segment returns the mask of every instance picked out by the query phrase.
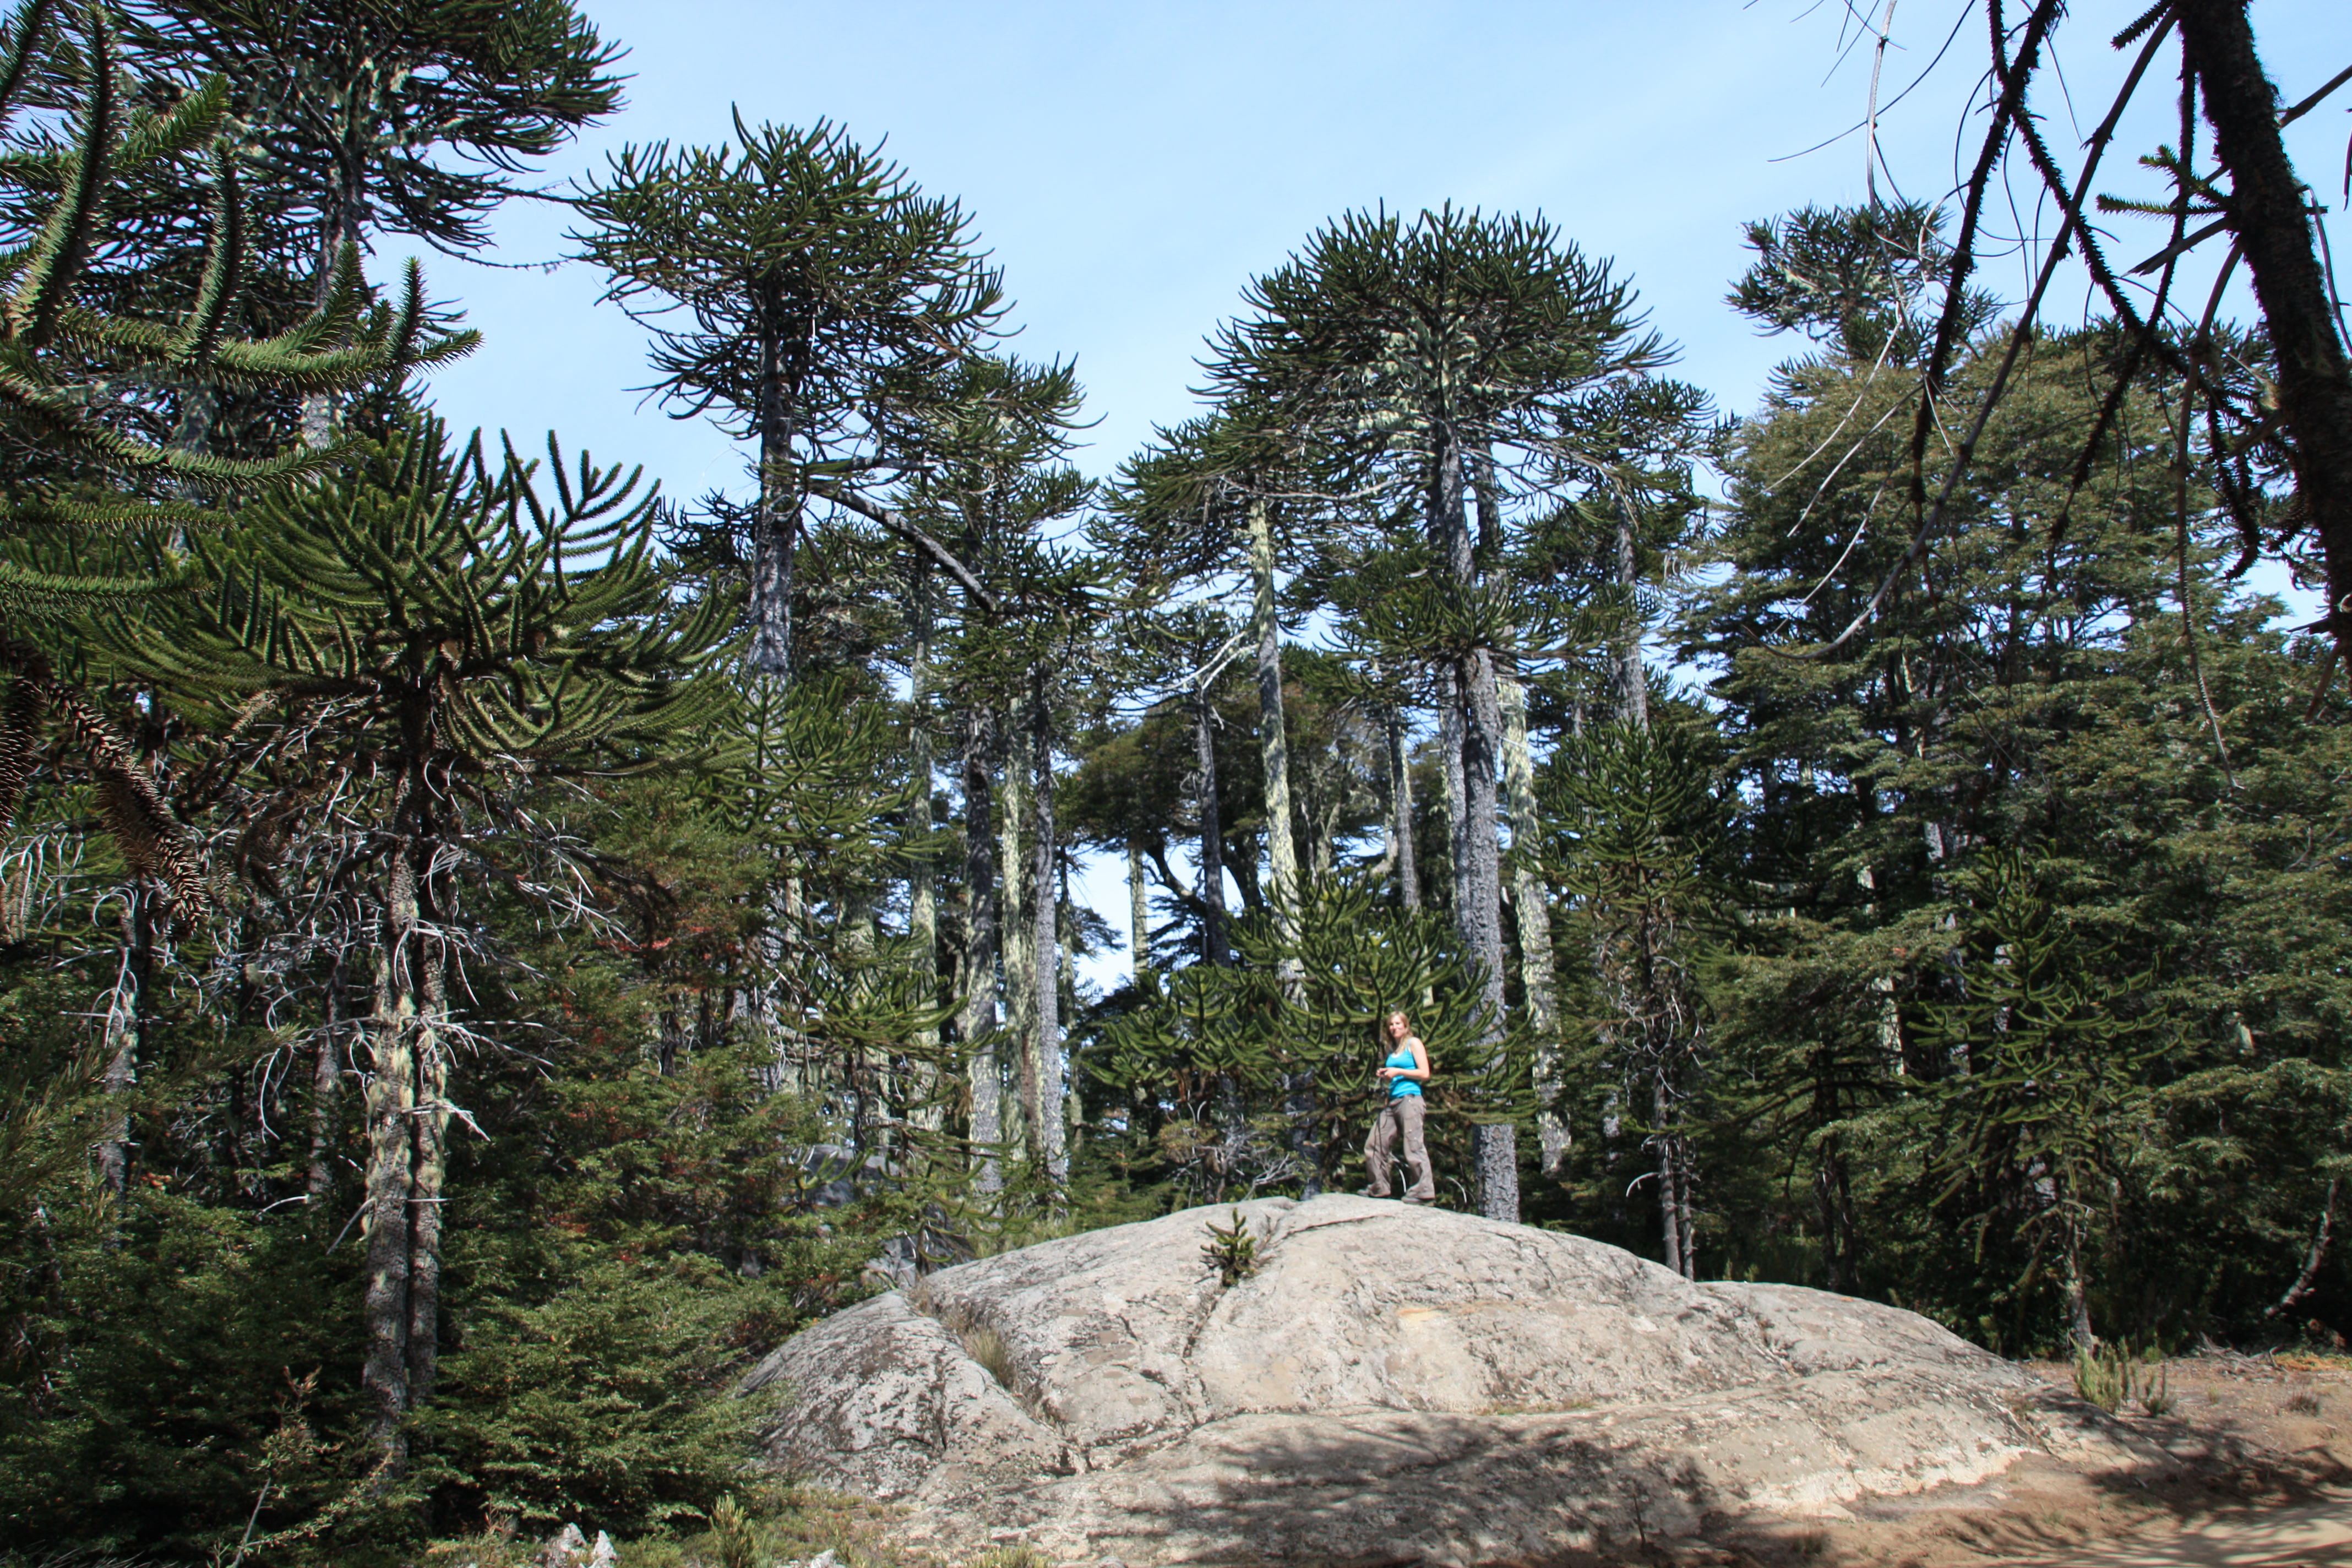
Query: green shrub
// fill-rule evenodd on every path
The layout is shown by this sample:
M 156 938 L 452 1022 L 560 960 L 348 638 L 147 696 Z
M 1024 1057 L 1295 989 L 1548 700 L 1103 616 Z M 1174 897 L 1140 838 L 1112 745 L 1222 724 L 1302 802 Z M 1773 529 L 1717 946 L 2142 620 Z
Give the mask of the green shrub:
M 436 1488 L 460 1516 L 512 1515 L 527 1534 L 568 1519 L 591 1520 L 617 1535 L 708 1512 L 735 1481 L 760 1406 L 722 1395 L 737 1357 L 727 1339 L 739 1311 L 736 1292 L 700 1259 L 648 1268 L 591 1253 L 540 1300 L 494 1298 L 477 1300 L 461 1315 L 457 1343 L 443 1358 L 442 1392 L 419 1417 L 420 1483 Z

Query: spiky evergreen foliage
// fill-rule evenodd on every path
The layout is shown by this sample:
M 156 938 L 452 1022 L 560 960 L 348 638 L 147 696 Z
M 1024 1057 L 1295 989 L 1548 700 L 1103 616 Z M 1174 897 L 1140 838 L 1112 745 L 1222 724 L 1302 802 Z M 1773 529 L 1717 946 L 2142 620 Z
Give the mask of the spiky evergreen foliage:
M 231 722 L 247 696 L 265 692 L 289 701 L 355 700 L 362 705 L 345 721 L 402 770 L 434 770 L 453 779 L 520 770 L 641 766 L 637 748 L 699 733 L 725 701 L 714 688 L 688 678 L 721 639 L 722 613 L 711 607 L 673 610 L 651 544 L 658 496 L 638 489 L 640 474 L 595 466 L 584 454 L 569 472 L 551 437 L 545 472 L 508 446 L 497 465 L 486 460 L 478 435 L 454 452 L 441 423 L 427 417 L 383 440 L 363 443 L 344 471 L 248 506 L 237 538 L 192 540 L 192 553 L 213 587 L 160 618 L 114 616 L 109 641 L 126 667 L 185 698 L 192 719 Z
M 352 343 L 364 296 L 355 260 L 345 257 L 323 304 L 304 321 L 270 340 L 239 341 L 224 332 L 245 268 L 246 198 L 235 156 L 223 145 L 210 151 L 212 240 L 195 297 L 169 321 L 110 317 L 87 309 L 75 297 L 85 261 L 109 222 L 108 195 L 112 180 L 208 146 L 223 126 L 227 97 L 217 82 L 203 85 L 166 110 L 131 113 L 117 66 L 110 22 L 93 10 L 88 39 L 89 86 L 72 145 L 55 153 L 17 153 L 0 162 L 0 179 L 21 163 L 52 163 L 60 193 L 10 268 L 11 292 L 0 314 L 0 400 L 5 400 L 11 444 L 27 455 L 6 500 L 16 552 L 0 560 L 0 613 L 53 616 L 152 588 L 170 578 L 78 573 L 80 556 L 60 535 L 71 527 L 111 531 L 215 526 L 221 513 L 184 498 L 220 499 L 315 472 L 335 460 L 331 453 L 296 451 L 268 458 L 226 458 L 188 445 L 144 441 L 107 416 L 116 389 L 82 378 L 87 358 L 102 358 L 124 382 L 178 388 L 278 386 L 302 391 L 351 388 L 416 362 L 466 353 L 470 336 L 421 348 L 421 288 L 412 268 L 402 310 Z M 30 50 L 46 19 L 41 6 L 28 6 L 11 30 L 15 57 Z
M 953 199 L 926 197 L 900 167 L 824 120 L 805 129 L 749 124 L 736 114 L 734 146 L 674 149 L 667 142 L 625 146 L 578 195 L 580 256 L 611 274 L 607 293 L 654 329 L 654 389 L 685 417 L 717 411 L 723 429 L 749 444 L 758 498 L 749 515 L 709 542 L 749 563 L 753 668 L 774 675 L 790 668 L 794 571 L 810 471 L 872 478 L 874 468 L 906 470 L 913 455 L 896 436 L 924 380 L 987 339 L 1003 309 L 998 276 L 971 247 L 967 216 Z
M 115 617 L 107 629 L 113 656 L 197 721 L 227 729 L 253 722 L 257 700 L 290 715 L 309 704 L 333 710 L 337 740 L 326 761 L 361 796 L 359 857 L 377 868 L 369 1103 L 369 1388 L 377 1408 L 376 1441 L 392 1470 L 404 1463 L 404 1417 L 436 1378 L 441 1186 L 446 1178 L 452 966 L 464 943 L 457 871 L 514 875 L 487 846 L 509 790 L 530 777 L 648 766 L 651 748 L 688 752 L 730 706 L 730 693 L 693 675 L 722 647 L 729 617 L 713 603 L 677 607 L 650 551 L 658 500 L 630 476 L 583 458 L 571 473 L 550 437 L 551 498 L 542 493 L 537 467 L 508 448 L 493 468 L 477 438 L 454 454 L 439 423 L 427 419 L 362 448 L 347 471 L 258 502 L 235 544 L 199 540 L 195 552 L 217 586 L 163 617 Z
M 321 277 L 342 250 L 383 231 L 410 235 L 454 254 L 488 244 L 488 214 L 516 190 L 513 176 L 621 105 L 623 79 L 611 69 L 621 55 L 568 0 L 364 0 L 326 7 L 288 6 L 259 0 L 177 0 L 132 6 L 125 37 L 142 67 L 185 83 L 219 79 L 237 116 L 239 153 L 280 210 L 310 226 Z
M 387 375 L 409 362 L 465 353 L 467 337 L 420 349 L 421 287 L 412 268 L 402 310 L 361 331 L 362 285 L 354 256 L 343 256 L 317 311 L 275 338 L 247 342 L 226 332 L 245 267 L 246 203 L 232 152 L 216 142 L 228 101 L 220 83 L 208 81 L 166 109 L 134 113 L 118 67 L 112 19 L 97 5 L 88 10 L 82 97 L 71 143 L 0 156 L 0 175 L 57 189 L 37 231 L 7 257 L 10 293 L 0 308 L 0 426 L 14 455 L 0 520 L 0 654 L 16 673 L 0 736 L 0 822 L 14 816 L 46 710 L 89 757 L 109 824 L 136 874 L 163 882 L 182 907 L 201 909 L 208 900 L 200 871 L 148 769 L 75 687 L 56 678 L 56 648 L 27 639 L 23 627 L 153 594 L 184 579 L 173 552 L 152 553 L 158 534 L 217 525 L 224 500 L 290 480 L 335 460 L 329 451 L 224 458 L 188 441 L 153 442 L 114 412 L 128 388 L 164 387 L 186 401 L 226 388 L 342 389 Z M 121 318 L 90 308 L 77 292 L 87 260 L 106 229 L 116 182 L 210 146 L 212 235 L 195 297 L 170 319 Z M 51 19 L 51 7 L 35 0 L 14 18 L 0 74 L 0 114 L 7 113 Z
M 1712 1019 L 1699 978 L 1702 963 L 1723 921 L 1716 865 L 1724 815 L 1706 766 L 1689 738 L 1671 726 L 1617 723 L 1596 727 L 1561 746 L 1545 771 L 1552 875 L 1578 900 L 1570 914 L 1570 942 L 1583 947 L 1590 994 L 1585 1026 L 1595 1047 L 1591 1122 L 1605 1129 L 1587 1157 L 1603 1168 L 1624 1157 L 1615 1140 L 1637 1131 L 1653 1162 L 1661 1245 L 1667 1266 L 1696 1278 L 1691 1123 L 1699 1119 Z
M 2028 860 L 2017 851 L 1992 850 L 1957 879 L 1967 908 L 1948 983 L 1957 995 L 1925 1008 L 1920 1045 L 1946 1058 L 1927 1173 L 1938 1186 L 1932 1203 L 1967 1250 L 1978 1276 L 1952 1306 L 2006 1343 L 2035 1342 L 2034 1309 L 2055 1304 L 2078 1350 L 2097 1343 L 2089 1304 L 2095 1250 L 2113 1230 L 2127 1138 L 2123 1125 L 2146 1114 L 2136 1089 L 2154 1050 L 2143 1005 L 2150 976 L 2118 973 L 2112 956 L 2059 919 Z M 1970 1272 L 1963 1264 L 1948 1272 L 1956 1284 Z

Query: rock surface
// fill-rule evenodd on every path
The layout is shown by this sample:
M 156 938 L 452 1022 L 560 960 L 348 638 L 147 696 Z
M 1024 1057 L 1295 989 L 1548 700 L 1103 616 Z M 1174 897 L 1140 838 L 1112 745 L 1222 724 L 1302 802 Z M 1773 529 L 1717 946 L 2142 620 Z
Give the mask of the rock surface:
M 1130 1563 L 1419 1557 L 1448 1563 L 1690 1533 L 1710 1514 L 1839 1512 L 1852 1500 L 1983 1479 L 2033 1447 L 2113 1464 L 2137 1458 L 2116 1425 L 1917 1315 L 1794 1286 L 1690 1282 L 1623 1251 L 1589 1239 L 1383 1201 L 1329 1196 L 1240 1205 L 1259 1240 L 1259 1271 L 1228 1289 L 1201 1254 L 1214 1208 L 1082 1235 L 944 1270 L 815 1324 L 780 1348 L 746 1380 L 746 1393 L 777 1401 L 762 1438 L 772 1465 L 835 1487 L 911 1505 L 908 1533 L 950 1544 L 1025 1541 L 1062 1558 L 1116 1556 Z

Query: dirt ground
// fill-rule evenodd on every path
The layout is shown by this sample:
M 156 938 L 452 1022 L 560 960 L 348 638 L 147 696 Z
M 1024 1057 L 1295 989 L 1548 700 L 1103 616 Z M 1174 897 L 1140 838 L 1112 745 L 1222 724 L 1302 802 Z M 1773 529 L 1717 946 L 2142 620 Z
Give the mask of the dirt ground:
M 2125 1473 L 2086 1473 L 2032 1457 L 1985 1484 L 1857 1505 L 1848 1519 L 1727 1521 L 1700 1540 L 1588 1560 L 1591 1565 L 1643 1563 L 1675 1568 L 1791 1568 L 1797 1564 L 1889 1568 L 1977 1568 L 1989 1563 L 2084 1568 L 2352 1568 L 2352 1357 L 2285 1354 L 2258 1357 L 2220 1352 L 2173 1360 L 2164 1367 L 2169 1404 L 2159 1415 L 2132 1405 L 2119 1413 L 2137 1432 L 2162 1447 L 2169 1462 Z M 2055 1385 L 2072 1391 L 2072 1368 L 2053 1363 L 2033 1369 Z

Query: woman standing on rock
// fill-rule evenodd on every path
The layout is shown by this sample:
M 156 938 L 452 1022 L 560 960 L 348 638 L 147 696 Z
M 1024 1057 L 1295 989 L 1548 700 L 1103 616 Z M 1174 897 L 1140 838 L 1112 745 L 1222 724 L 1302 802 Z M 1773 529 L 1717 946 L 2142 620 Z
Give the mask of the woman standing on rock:
M 1386 1100 L 1373 1124 L 1364 1150 L 1370 1179 L 1366 1195 L 1383 1199 L 1391 1194 L 1391 1155 L 1395 1145 L 1402 1138 L 1403 1163 L 1415 1179 L 1404 1196 L 1405 1203 L 1429 1203 L 1434 1199 L 1433 1172 L 1425 1148 L 1423 1128 L 1424 1107 L 1423 1088 L 1432 1076 L 1425 1046 L 1412 1032 L 1406 1016 L 1400 1010 L 1388 1015 L 1383 1027 L 1390 1051 L 1375 1078 L 1387 1090 Z

